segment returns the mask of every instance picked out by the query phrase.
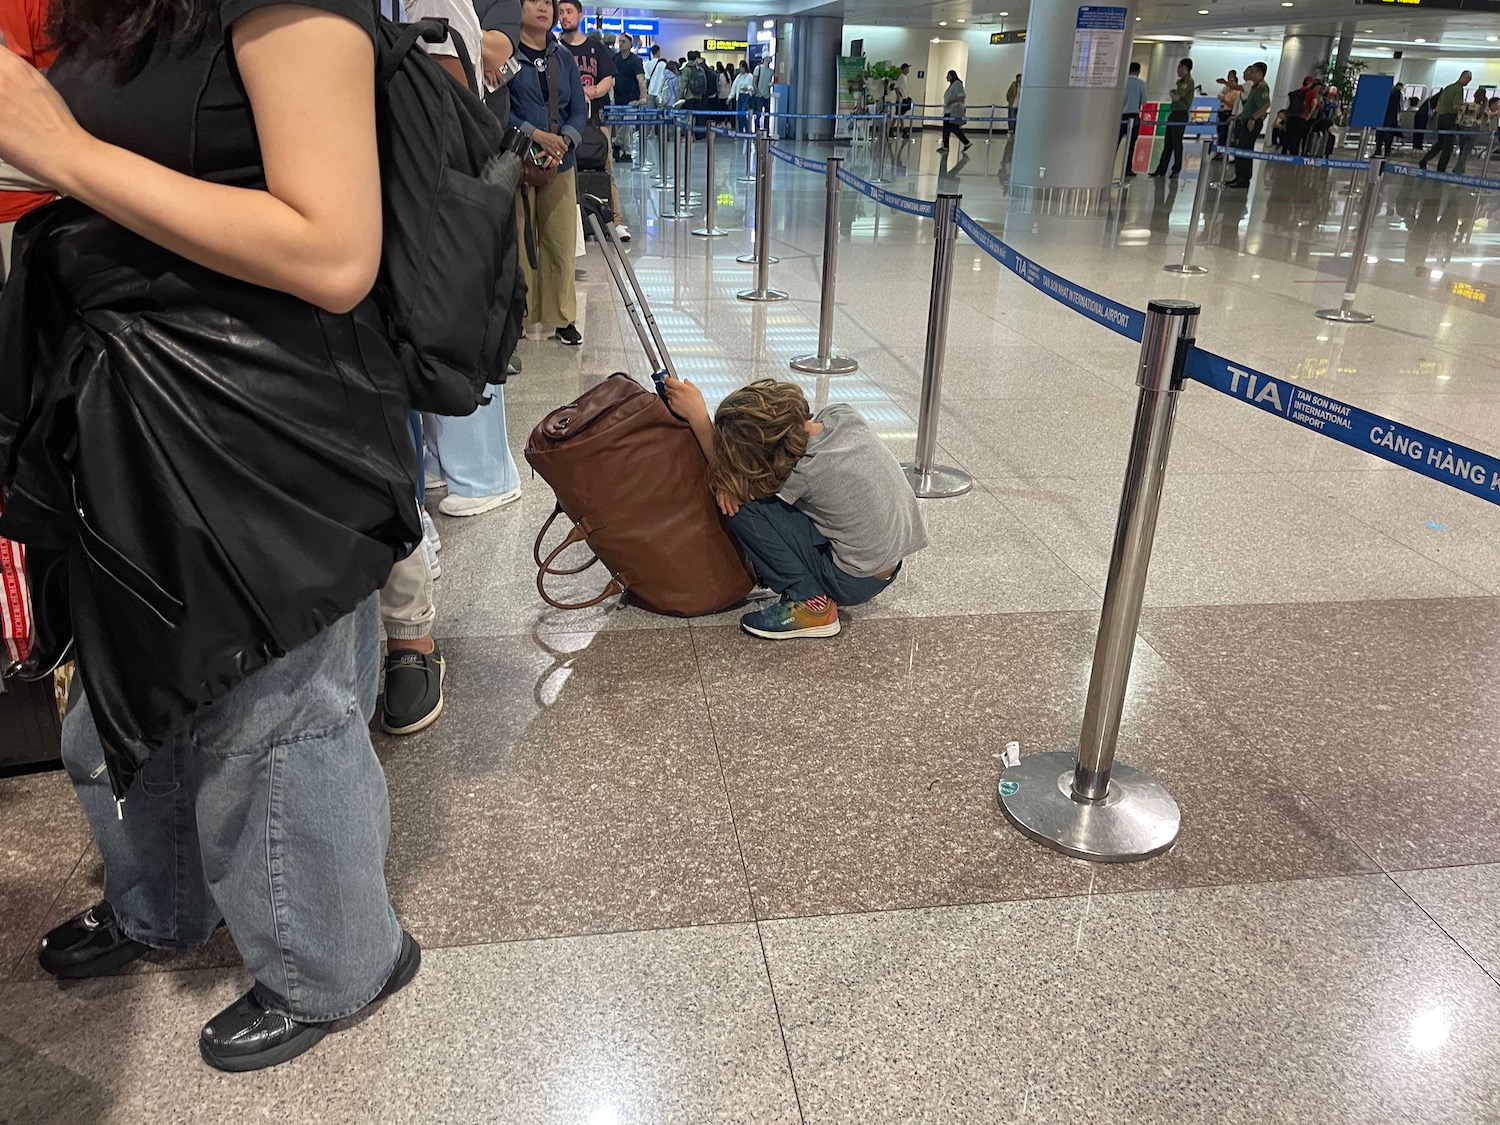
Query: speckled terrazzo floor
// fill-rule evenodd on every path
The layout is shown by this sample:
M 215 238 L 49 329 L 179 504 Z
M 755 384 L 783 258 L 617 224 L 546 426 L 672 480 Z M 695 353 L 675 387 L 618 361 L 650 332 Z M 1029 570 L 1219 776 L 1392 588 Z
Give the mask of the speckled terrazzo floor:
M 98 896 L 100 868 L 64 779 L 54 773 L 0 780 L 0 1124 L 172 1121 L 622 1123 L 1500 1122 L 1500 729 L 1500 512 L 1193 387 L 1184 397 L 1120 747 L 1121 760 L 1151 769 L 1181 802 L 1184 831 L 1172 853 L 1141 865 L 1095 867 L 1048 852 L 1008 827 L 994 801 L 1001 748 L 1068 749 L 1076 743 L 1129 423 L 1132 347 L 1025 288 L 966 247 L 959 262 L 941 438 L 943 459 L 977 476 L 971 495 L 924 506 L 934 544 L 833 643 L 767 647 L 737 633 L 732 615 L 685 623 L 614 607 L 562 615 L 537 601 L 529 548 L 552 499 L 537 479 L 518 506 L 470 521 L 444 520 L 438 630 L 450 665 L 445 717 L 417 737 L 376 740 L 392 793 L 389 882 L 401 918 L 427 949 L 413 985 L 300 1060 L 259 1076 L 222 1076 L 197 1060 L 196 1029 L 245 984 L 225 935 L 190 957 L 152 956 L 116 978 L 60 987 L 31 958 L 38 934 Z M 955 185 L 1008 241 L 1075 280 L 1139 306 L 1150 296 L 1197 296 L 1206 306 L 1200 338 L 1213 349 L 1476 447 L 1500 453 L 1500 378 L 1490 311 L 1434 299 L 1424 281 L 1386 261 L 1362 290 L 1383 319 L 1373 329 L 1338 328 L 1310 317 L 1339 225 L 1337 193 L 1312 203 L 1302 180 L 1267 176 L 1201 251 L 1213 273 L 1187 280 L 1159 272 L 1181 241 L 1188 198 L 1148 184 L 1111 220 L 1068 224 L 1008 220 L 991 168 L 939 166 L 928 138 L 902 191 Z M 782 175 L 776 223 L 784 306 L 741 304 L 743 233 L 708 243 L 656 220 L 635 173 L 624 173 L 635 260 L 680 367 L 716 398 L 815 344 L 820 184 L 812 175 Z M 931 240 L 922 225 L 854 202 L 847 215 L 836 342 L 863 364 L 856 376 L 801 381 L 814 401 L 852 401 L 903 458 L 912 451 Z M 596 257 L 587 259 L 579 352 L 532 340 L 507 398 L 515 447 L 546 412 L 611 370 L 643 366 Z M 1483 284 L 1496 269 L 1482 226 L 1471 250 L 1449 244 L 1444 264 Z M 720 224 L 743 226 L 743 189 L 727 175 Z M 1373 252 L 1400 258 L 1398 198 Z

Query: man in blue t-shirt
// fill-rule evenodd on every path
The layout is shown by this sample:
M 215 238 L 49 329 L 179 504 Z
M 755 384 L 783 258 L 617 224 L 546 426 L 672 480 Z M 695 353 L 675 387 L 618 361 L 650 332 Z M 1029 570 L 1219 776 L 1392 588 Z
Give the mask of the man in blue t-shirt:
M 1120 131 L 1117 144 L 1128 136 L 1129 140 L 1125 156 L 1123 177 L 1134 177 L 1136 173 L 1133 167 L 1134 156 L 1140 131 L 1141 113 L 1147 93 L 1144 81 L 1140 78 L 1141 66 L 1139 62 L 1131 62 L 1125 88 Z

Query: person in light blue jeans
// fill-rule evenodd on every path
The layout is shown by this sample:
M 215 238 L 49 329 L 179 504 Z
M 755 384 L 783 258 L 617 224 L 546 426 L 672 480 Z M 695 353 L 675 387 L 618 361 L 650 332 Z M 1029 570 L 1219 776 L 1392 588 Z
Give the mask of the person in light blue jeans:
M 438 511 L 450 517 L 475 516 L 514 502 L 521 496 L 521 477 L 508 443 L 503 386 L 494 383 L 487 388 L 492 400 L 466 417 L 424 415 L 427 452 L 426 486 L 446 485 L 448 494 L 439 502 Z
M 372 747 L 367 722 L 375 707 L 380 649 L 378 609 L 374 595 L 308 642 L 252 674 L 177 733 L 146 762 L 126 802 L 118 810 L 105 772 L 99 736 L 81 682 L 76 679 L 62 734 L 62 757 L 105 863 L 104 902 L 91 909 L 95 947 L 105 938 L 100 929 L 118 930 L 109 954 L 118 967 L 152 949 L 187 950 L 203 945 L 223 921 L 256 983 L 255 998 L 267 1012 L 305 1026 L 318 1038 L 328 1022 L 353 1014 L 414 969 L 415 947 L 403 934 L 388 898 L 384 875 L 390 813 L 384 774 Z M 43 947 L 44 966 L 61 976 L 97 975 L 105 965 L 80 959 L 86 950 Z M 215 1065 L 238 1070 L 234 1058 L 216 1057 Z M 309 1033 L 289 1044 L 306 1050 Z

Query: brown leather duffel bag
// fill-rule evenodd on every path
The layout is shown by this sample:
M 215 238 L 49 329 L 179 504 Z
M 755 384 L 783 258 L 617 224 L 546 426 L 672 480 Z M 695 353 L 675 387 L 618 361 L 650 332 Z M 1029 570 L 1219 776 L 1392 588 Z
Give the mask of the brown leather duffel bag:
M 534 547 L 538 589 L 545 601 L 558 609 L 583 609 L 624 591 L 629 601 L 655 613 L 694 617 L 724 610 L 743 600 L 755 583 L 706 485 L 705 460 L 689 425 L 672 414 L 659 397 L 625 374 L 615 373 L 569 404 L 549 413 L 530 434 L 525 453 L 528 463 L 555 491 L 559 505 L 539 533 Z M 586 601 L 566 604 L 551 597 L 544 586 L 548 575 L 580 574 L 596 561 L 603 561 L 613 577 L 600 594 Z M 559 570 L 555 564 L 565 548 L 585 539 L 596 556 L 580 567 Z M 543 542 L 558 514 L 566 514 L 574 526 L 560 544 L 543 557 Z

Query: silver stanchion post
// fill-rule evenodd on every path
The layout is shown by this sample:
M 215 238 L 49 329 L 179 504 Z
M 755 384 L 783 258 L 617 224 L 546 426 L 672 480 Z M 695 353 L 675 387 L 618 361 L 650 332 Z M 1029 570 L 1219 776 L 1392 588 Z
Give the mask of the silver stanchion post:
M 769 151 L 770 144 L 768 134 L 763 130 L 756 135 L 756 163 L 759 176 L 757 184 L 755 206 L 755 287 L 737 292 L 738 299 L 753 302 L 771 302 L 788 300 L 788 293 L 771 288 L 769 284 L 769 266 L 774 259 L 769 255 L 770 217 L 770 200 L 772 181 L 772 163 Z
M 1062 751 L 1028 755 L 1004 769 L 999 782 L 999 799 L 1006 816 L 1024 834 L 1070 856 L 1097 861 L 1130 861 L 1162 854 L 1177 840 L 1181 812 L 1172 796 L 1149 774 L 1114 761 L 1166 470 L 1177 400 L 1200 309 L 1198 303 L 1156 299 L 1149 303 L 1137 375 L 1139 394 L 1077 756 Z
M 1383 160 L 1377 157 L 1370 161 L 1365 174 L 1361 213 L 1355 234 L 1351 260 L 1340 308 L 1319 310 L 1314 314 L 1321 319 L 1346 323 L 1373 323 L 1376 318 L 1371 314 L 1355 311 L 1353 306 L 1364 264 L 1366 246 L 1375 215 L 1379 205 L 1379 184 Z
M 683 184 L 683 202 L 685 208 L 690 209 L 694 205 L 702 201 L 700 195 L 694 190 L 692 174 L 692 156 L 695 137 L 695 128 L 690 115 L 684 137 Z
M 667 141 L 668 126 L 665 117 L 658 119 L 655 131 L 658 143 L 658 153 L 652 185 L 658 188 L 666 188 L 668 184 L 667 174 L 668 170 Z
M 933 270 L 914 461 L 902 465 L 914 493 L 921 498 L 940 498 L 960 495 L 972 489 L 973 478 L 958 468 L 935 464 L 941 401 L 942 372 L 945 355 L 960 195 L 941 193 L 936 197 Z
M 737 178 L 738 182 L 747 183 L 753 183 L 758 182 L 758 177 L 752 167 L 753 140 L 744 137 L 741 141 L 744 157 L 744 173 Z
M 1209 181 L 1210 158 L 1212 143 L 1206 136 L 1202 141 L 1198 179 L 1193 201 L 1189 226 L 1181 263 L 1169 263 L 1163 267 L 1164 271 L 1196 275 L 1209 273 L 1207 267 L 1192 263 Z
M 887 160 L 888 144 L 888 136 L 891 120 L 889 112 L 884 107 L 879 118 L 879 141 L 876 151 L 876 164 L 873 175 L 867 181 L 872 184 L 883 184 L 891 182 L 884 174 Z
M 716 175 L 715 127 L 710 123 L 707 128 L 705 162 L 706 160 L 705 187 L 706 219 L 704 227 L 694 229 L 691 234 L 701 237 L 717 237 L 727 235 L 727 231 L 718 227 L 716 223 L 716 206 L 717 200 Z
M 857 371 L 858 363 L 850 357 L 833 355 L 832 339 L 838 250 L 838 226 L 841 185 L 839 174 L 843 158 L 830 157 L 826 159 L 825 208 L 818 345 L 817 354 L 800 356 L 790 360 L 791 370 L 821 375 L 841 375 Z
M 682 156 L 680 141 L 681 126 L 675 122 L 671 136 L 672 164 L 671 182 L 664 187 L 663 192 L 668 196 L 667 209 L 659 212 L 659 217 L 665 220 L 674 220 L 687 218 L 681 203 Z
M 753 143 L 755 150 L 754 166 L 755 170 L 755 190 L 753 208 L 755 231 L 751 252 L 736 256 L 736 262 L 743 264 L 758 265 L 762 254 L 762 243 L 760 235 L 761 198 L 769 199 L 768 185 L 763 182 L 763 173 L 768 171 L 771 160 L 769 153 L 769 141 L 763 132 L 757 132 Z M 775 255 L 767 255 L 768 264 L 776 264 L 779 260 Z M 766 140 L 765 149 L 761 145 L 762 138 Z M 769 237 L 767 234 L 766 246 L 768 249 Z

